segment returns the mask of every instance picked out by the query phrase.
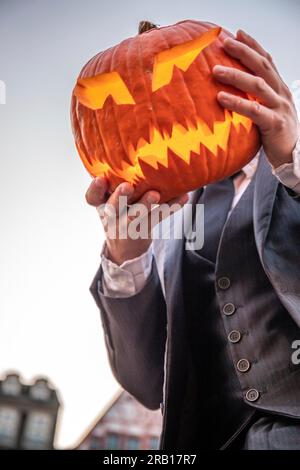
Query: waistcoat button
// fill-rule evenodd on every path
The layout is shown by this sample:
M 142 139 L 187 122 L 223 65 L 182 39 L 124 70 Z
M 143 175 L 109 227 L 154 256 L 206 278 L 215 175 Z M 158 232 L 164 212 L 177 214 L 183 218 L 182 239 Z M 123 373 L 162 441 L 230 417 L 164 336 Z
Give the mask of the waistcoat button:
M 246 393 L 245 397 L 248 401 L 252 402 L 257 401 L 260 395 L 258 391 L 259 390 L 253 389 L 249 389 Z
M 226 277 L 220 277 L 217 282 L 218 286 L 220 289 L 225 290 L 229 288 L 230 286 L 230 279 Z
M 231 303 L 227 303 L 224 305 L 222 310 L 225 315 L 229 316 L 233 314 L 235 312 L 236 308 L 234 304 Z
M 231 343 L 236 343 L 240 341 L 241 337 L 241 333 L 237 330 L 233 330 L 228 334 L 228 338 Z
M 250 368 L 250 362 L 246 359 L 240 359 L 237 363 L 237 368 L 239 372 L 247 372 Z

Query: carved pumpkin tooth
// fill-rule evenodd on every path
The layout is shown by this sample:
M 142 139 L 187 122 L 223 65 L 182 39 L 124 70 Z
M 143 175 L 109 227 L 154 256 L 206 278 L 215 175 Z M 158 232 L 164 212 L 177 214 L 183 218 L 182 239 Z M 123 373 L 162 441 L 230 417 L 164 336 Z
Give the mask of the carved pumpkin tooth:
M 173 126 L 172 122 L 165 122 L 163 126 L 161 126 L 162 132 L 162 134 L 165 138 L 169 139 L 170 137 L 171 139 Z
M 145 124 L 142 130 L 141 131 L 141 135 L 145 142 L 149 144 L 151 143 L 151 140 L 150 129 L 149 125 Z
M 197 116 L 192 116 L 194 115 L 190 116 L 187 120 L 189 127 L 190 128 L 194 130 L 197 129 L 198 126 L 197 121 Z
M 140 195 L 148 189 L 156 188 L 162 194 L 161 203 L 181 192 L 186 192 L 230 175 L 248 163 L 259 149 L 260 140 L 258 131 L 250 119 L 222 108 L 215 97 L 221 86 L 213 79 L 212 69 L 215 64 L 230 66 L 246 71 L 247 69 L 224 51 L 223 42 L 230 34 L 224 29 L 208 23 L 187 20 L 168 27 L 158 28 L 131 38 L 97 56 L 83 68 L 73 92 L 71 115 L 74 137 L 79 154 L 87 170 L 94 176 L 105 174 L 109 179 L 112 190 L 122 181 L 128 181 L 135 185 L 135 196 Z M 236 94 L 235 89 L 227 85 L 226 90 Z M 166 49 L 166 43 L 173 46 Z M 191 39 L 186 42 L 187 34 Z M 247 97 L 241 91 L 240 96 Z

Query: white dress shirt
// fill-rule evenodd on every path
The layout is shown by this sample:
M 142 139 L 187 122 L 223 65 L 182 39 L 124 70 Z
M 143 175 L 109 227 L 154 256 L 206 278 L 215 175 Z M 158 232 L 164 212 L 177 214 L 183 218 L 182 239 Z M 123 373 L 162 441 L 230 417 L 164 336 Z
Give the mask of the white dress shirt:
M 105 296 L 116 297 L 128 297 L 134 295 L 140 291 L 146 283 L 151 271 L 153 257 L 151 244 L 148 250 L 139 257 L 123 262 L 120 266 L 107 259 L 102 251 L 101 257 L 102 259 L 102 270 L 103 274 L 99 288 Z M 293 162 L 288 164 L 283 164 L 276 169 L 272 169 L 273 173 L 283 185 L 294 191 L 296 195 L 300 195 L 300 136 L 293 152 Z M 243 171 L 233 179 L 235 191 L 230 213 L 237 203 L 248 186 L 256 170 L 258 162 L 258 154 L 241 170 Z

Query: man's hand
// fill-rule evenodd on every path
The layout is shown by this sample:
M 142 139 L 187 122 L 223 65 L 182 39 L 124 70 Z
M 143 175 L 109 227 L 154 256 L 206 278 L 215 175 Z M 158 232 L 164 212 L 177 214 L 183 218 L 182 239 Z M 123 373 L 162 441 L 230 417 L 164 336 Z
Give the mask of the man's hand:
M 228 38 L 224 41 L 224 47 L 227 53 L 237 59 L 249 69 L 255 75 L 230 67 L 216 65 L 213 70 L 214 77 L 219 81 L 225 84 L 232 85 L 257 99 L 258 101 L 249 100 L 224 92 L 218 92 L 218 100 L 223 107 L 248 117 L 259 127 L 265 152 L 272 166 L 276 168 L 282 164 L 292 162 L 292 153 L 300 133 L 300 127 L 291 94 L 287 86 L 282 80 L 269 54 L 251 37 L 241 30 L 236 34 L 236 39 Z
M 130 202 L 134 189 L 129 183 L 121 183 L 112 194 L 108 195 L 109 183 L 105 178 L 97 177 L 92 182 L 86 193 L 86 199 L 89 204 L 95 207 L 103 206 L 100 212 L 100 216 L 103 223 L 106 235 L 106 257 L 120 265 L 125 261 L 132 259 L 144 253 L 149 247 L 151 243 L 151 232 L 154 227 L 153 218 L 153 211 L 159 210 L 158 202 L 159 204 L 160 194 L 156 191 L 149 191 L 144 194 L 140 200 L 131 205 Z M 137 208 L 136 215 L 145 225 L 147 229 L 146 238 L 141 238 L 134 239 L 128 234 L 125 238 L 121 238 L 117 228 L 120 227 L 127 233 L 128 227 L 135 217 L 135 215 L 129 215 L 135 213 L 135 208 Z M 169 209 L 168 214 L 169 215 L 180 209 L 188 200 L 188 195 L 184 194 L 179 197 L 168 202 Z M 119 197 L 125 197 L 128 202 L 130 210 L 120 211 Z M 116 224 L 116 236 L 112 237 L 110 235 L 113 230 L 110 230 L 112 224 Z M 141 218 L 141 211 L 138 209 L 142 209 L 143 218 Z M 112 218 L 112 213 L 117 216 Z M 161 217 L 155 220 L 160 221 Z

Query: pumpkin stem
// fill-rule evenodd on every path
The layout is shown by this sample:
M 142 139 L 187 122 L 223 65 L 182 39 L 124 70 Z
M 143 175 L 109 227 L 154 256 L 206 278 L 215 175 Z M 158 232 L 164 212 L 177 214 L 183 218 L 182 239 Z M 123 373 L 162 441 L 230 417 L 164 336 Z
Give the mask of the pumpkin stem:
M 146 20 L 139 22 L 138 30 L 138 34 L 141 34 L 148 31 L 152 29 L 157 29 L 158 27 L 159 26 L 155 24 Z

